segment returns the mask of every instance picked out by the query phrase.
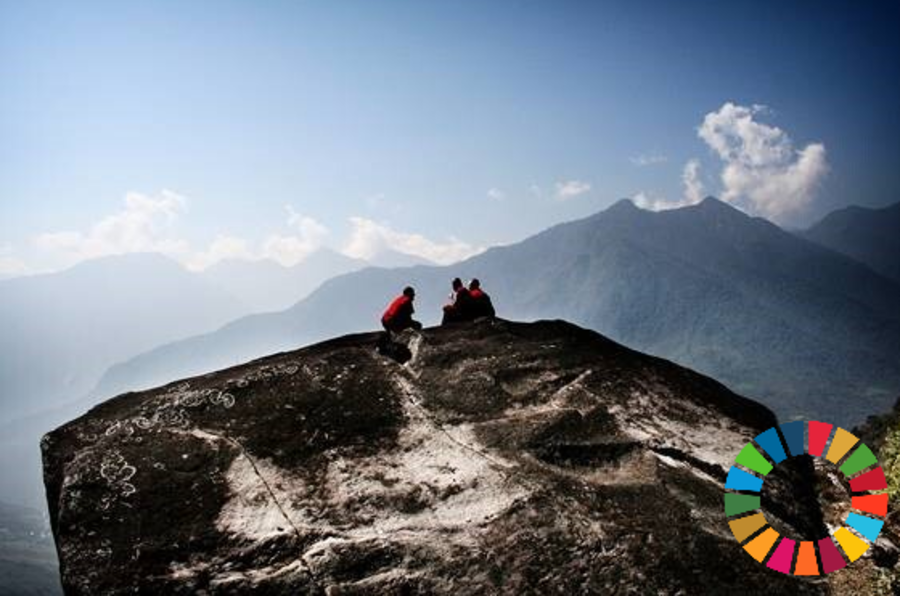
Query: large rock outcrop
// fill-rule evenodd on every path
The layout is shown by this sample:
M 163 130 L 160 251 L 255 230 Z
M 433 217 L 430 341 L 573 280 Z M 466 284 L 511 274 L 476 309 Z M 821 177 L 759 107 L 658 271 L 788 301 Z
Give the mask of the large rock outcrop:
M 724 518 L 721 493 L 726 472 L 744 443 L 777 422 L 769 410 L 690 370 L 630 350 L 599 335 L 560 321 L 520 324 L 497 320 L 403 335 L 411 358 L 403 364 L 375 353 L 375 334 L 349 336 L 148 391 L 121 395 L 46 436 L 43 443 L 46 485 L 65 589 L 70 594 L 167 593 L 361 594 L 820 593 L 825 584 L 781 575 L 756 563 L 734 542 Z M 773 506 L 772 522 L 800 536 L 820 531 L 816 509 L 800 512 L 791 528 Z M 779 484 L 774 480 L 767 494 L 778 498 Z

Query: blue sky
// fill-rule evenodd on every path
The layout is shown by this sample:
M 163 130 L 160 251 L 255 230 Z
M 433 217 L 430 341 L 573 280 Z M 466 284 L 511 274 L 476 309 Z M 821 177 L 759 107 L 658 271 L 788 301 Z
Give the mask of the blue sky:
M 805 225 L 833 208 L 852 203 L 875 206 L 896 202 L 900 185 L 900 4 L 893 2 L 644 2 L 621 2 L 1 2 L 0 10 L 0 273 L 55 268 L 107 252 L 161 248 L 198 267 L 226 256 L 269 256 L 287 261 L 323 243 L 362 256 L 390 247 L 446 261 L 485 246 L 517 240 L 553 224 L 592 213 L 625 196 L 656 208 L 684 204 L 700 193 L 727 197 L 737 205 L 790 226 Z M 683 183 L 690 162 L 690 189 Z

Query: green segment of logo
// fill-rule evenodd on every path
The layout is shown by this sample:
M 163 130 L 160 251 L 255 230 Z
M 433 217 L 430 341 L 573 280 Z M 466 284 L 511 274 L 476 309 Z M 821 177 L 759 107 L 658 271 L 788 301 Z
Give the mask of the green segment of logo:
M 749 443 L 744 446 L 736 459 L 736 463 L 765 476 L 771 471 L 773 467 L 763 455 L 755 448 L 753 444 Z
M 760 509 L 760 497 L 757 495 L 752 495 L 732 493 L 725 493 L 725 508 L 726 516 L 729 517 L 749 511 Z
M 873 465 L 877 463 L 877 458 L 867 445 L 861 445 L 846 461 L 840 468 L 841 472 L 848 477 L 863 469 Z

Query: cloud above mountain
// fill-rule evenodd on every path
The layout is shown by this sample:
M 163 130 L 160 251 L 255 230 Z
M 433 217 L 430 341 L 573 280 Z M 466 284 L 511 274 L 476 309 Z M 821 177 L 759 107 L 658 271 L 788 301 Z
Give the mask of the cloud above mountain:
M 330 233 L 328 228 L 313 218 L 296 212 L 291 206 L 287 206 L 288 216 L 287 224 L 293 233 L 287 235 L 273 234 L 267 237 L 263 242 L 260 257 L 274 260 L 286 266 L 291 266 L 298 263 L 317 250 L 322 247 Z
M 296 212 L 291 206 L 285 206 L 288 213 L 287 223 L 290 233 L 271 233 L 258 243 L 254 243 L 238 236 L 218 235 L 205 250 L 190 255 L 185 261 L 188 268 L 194 270 L 202 270 L 223 260 L 251 260 L 270 259 L 286 267 L 294 266 L 323 246 L 330 233 L 328 228 L 313 218 Z
M 579 180 L 568 180 L 566 181 L 560 181 L 555 184 L 555 197 L 559 200 L 567 200 L 586 193 L 591 190 L 591 184 L 587 182 Z
M 815 193 L 829 169 L 824 144 L 812 143 L 797 149 L 788 134 L 780 128 L 758 121 L 770 111 L 762 105 L 742 106 L 727 101 L 718 110 L 707 114 L 697 131 L 698 135 L 724 163 L 720 178 L 723 186 L 721 198 L 755 214 L 761 215 L 779 223 L 788 222 L 802 213 L 814 199 Z
M 682 172 L 682 182 L 684 189 L 684 198 L 683 205 L 689 205 L 699 203 L 704 197 L 705 189 L 699 173 L 700 169 L 700 162 L 696 159 L 691 159 L 686 163 Z
M 417 233 L 411 233 L 395 230 L 387 224 L 378 222 L 364 217 L 355 216 L 350 218 L 351 231 L 349 240 L 341 252 L 348 256 L 370 261 L 387 252 L 392 251 L 417 256 L 439 264 L 448 264 L 462 260 L 483 251 L 483 247 L 477 247 L 452 236 L 443 242 L 433 240 Z
M 172 191 L 164 190 L 155 195 L 132 192 L 127 193 L 120 209 L 82 230 L 67 230 L 42 233 L 31 238 L 32 255 L 48 265 L 41 270 L 51 271 L 67 267 L 82 261 L 105 256 L 144 252 L 164 254 L 180 262 L 191 270 L 200 271 L 224 260 L 252 260 L 269 259 L 288 267 L 296 265 L 327 244 L 341 245 L 328 226 L 286 204 L 286 218 L 276 229 L 254 239 L 224 232 L 218 234 L 206 244 L 198 246 L 183 236 L 189 199 Z M 343 243 L 345 255 L 370 260 L 388 252 L 400 253 L 443 264 L 455 262 L 480 252 L 484 249 L 451 236 L 442 241 L 429 238 L 419 233 L 396 230 L 387 224 L 355 215 L 349 219 L 350 229 Z M 36 270 L 27 266 L 27 260 L 10 245 L 0 245 L 0 278 L 17 276 Z
M 683 197 L 676 199 L 671 199 L 648 192 L 640 191 L 630 197 L 633 203 L 640 208 L 655 211 L 661 211 L 683 207 L 699 203 L 704 197 L 704 185 L 700 175 L 700 162 L 696 159 L 691 159 L 684 166 L 681 177 L 684 190 Z
M 185 255 L 189 250 L 188 242 L 174 237 L 174 223 L 186 210 L 186 198 L 174 192 L 165 189 L 155 197 L 135 192 L 127 193 L 121 210 L 98 221 L 86 231 L 64 231 L 41 233 L 32 240 L 36 248 L 52 255 L 64 266 L 93 258 L 111 255 L 141 252 L 155 252 L 177 257 Z

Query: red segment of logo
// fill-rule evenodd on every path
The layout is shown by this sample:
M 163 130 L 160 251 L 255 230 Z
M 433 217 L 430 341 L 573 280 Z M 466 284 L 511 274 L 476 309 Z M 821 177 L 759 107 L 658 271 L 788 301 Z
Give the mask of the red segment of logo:
M 877 516 L 883 517 L 887 515 L 888 503 L 888 494 L 885 493 L 871 495 L 855 496 L 852 497 L 852 507 L 861 511 L 867 512 Z
M 820 555 L 822 560 L 823 572 L 827 574 L 840 569 L 846 566 L 846 562 L 829 536 L 818 541 Z
M 832 429 L 834 425 L 815 421 L 808 421 L 809 445 L 808 454 L 818 457 L 821 457 L 825 446 Z
M 887 483 L 883 470 L 880 466 L 849 481 L 853 492 L 880 490 L 887 488 Z

